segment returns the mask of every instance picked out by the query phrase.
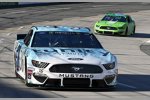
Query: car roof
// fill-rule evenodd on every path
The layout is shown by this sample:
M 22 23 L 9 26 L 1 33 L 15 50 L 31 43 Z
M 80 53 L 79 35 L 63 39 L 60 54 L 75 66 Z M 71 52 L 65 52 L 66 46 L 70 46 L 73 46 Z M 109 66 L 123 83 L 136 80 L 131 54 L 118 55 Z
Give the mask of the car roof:
M 120 16 L 127 17 L 128 15 L 121 13 L 108 13 L 105 15 L 114 16 Z
M 32 29 L 36 31 L 36 32 L 41 31 L 56 31 L 69 32 L 82 32 L 91 33 L 91 30 L 87 27 L 80 27 L 66 26 L 32 26 Z

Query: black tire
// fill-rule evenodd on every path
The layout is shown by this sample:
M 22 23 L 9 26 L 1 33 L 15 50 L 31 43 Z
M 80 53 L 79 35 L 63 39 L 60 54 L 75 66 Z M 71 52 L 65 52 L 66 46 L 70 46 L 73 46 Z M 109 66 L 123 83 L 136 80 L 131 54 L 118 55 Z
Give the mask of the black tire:
M 30 87 L 34 86 L 32 84 L 28 83 L 27 78 L 28 78 L 27 71 L 27 59 L 25 57 L 25 77 L 24 82 L 26 86 Z
M 134 26 L 133 33 L 131 34 L 135 34 L 135 28 Z
M 15 69 L 15 74 L 16 78 L 19 78 L 19 75 L 16 70 L 17 65 L 16 67 L 17 63 L 16 65 L 16 58 L 14 54 L 14 59 L 15 67 L 14 71 Z
M 128 36 L 128 28 L 126 28 L 125 35 L 126 36 Z
M 98 35 L 98 33 L 96 31 L 94 34 Z
M 100 35 L 102 34 L 98 32 L 94 32 L 94 34 L 99 35 Z

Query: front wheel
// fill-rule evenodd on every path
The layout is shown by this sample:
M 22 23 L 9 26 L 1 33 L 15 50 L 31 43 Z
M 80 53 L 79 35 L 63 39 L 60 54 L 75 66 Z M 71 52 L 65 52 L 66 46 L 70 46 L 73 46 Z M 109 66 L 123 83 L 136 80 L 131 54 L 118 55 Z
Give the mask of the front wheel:
M 14 57 L 14 61 L 15 65 L 14 63 L 15 66 L 14 71 L 15 69 L 15 74 L 16 78 L 19 78 L 19 74 L 17 72 L 17 68 L 18 70 L 17 65 L 17 61 L 15 55 Z
M 135 28 L 134 26 L 133 33 L 131 34 L 135 34 Z
M 128 28 L 126 28 L 125 32 L 125 36 L 128 36 Z
M 26 86 L 30 87 L 34 86 L 28 82 L 28 76 L 29 78 L 27 71 L 27 59 L 25 57 L 25 80 L 24 81 Z

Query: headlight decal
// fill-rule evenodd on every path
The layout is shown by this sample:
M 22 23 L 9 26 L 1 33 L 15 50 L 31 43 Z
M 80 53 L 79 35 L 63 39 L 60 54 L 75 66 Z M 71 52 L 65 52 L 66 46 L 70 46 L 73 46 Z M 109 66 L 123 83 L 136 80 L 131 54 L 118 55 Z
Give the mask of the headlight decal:
M 110 70 L 115 68 L 115 62 L 111 63 L 105 64 L 102 65 L 104 66 L 106 70 Z
M 37 61 L 36 60 L 32 60 L 33 67 L 34 66 L 40 68 L 46 68 L 49 64 L 49 63 Z

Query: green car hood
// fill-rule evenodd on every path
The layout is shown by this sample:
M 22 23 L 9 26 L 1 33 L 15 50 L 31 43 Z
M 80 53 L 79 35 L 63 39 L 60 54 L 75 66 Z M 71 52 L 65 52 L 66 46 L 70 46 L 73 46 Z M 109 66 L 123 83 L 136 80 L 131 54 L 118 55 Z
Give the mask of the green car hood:
M 100 21 L 96 23 L 96 25 L 105 26 L 110 26 L 117 27 L 121 27 L 127 24 L 124 22 L 111 21 Z

